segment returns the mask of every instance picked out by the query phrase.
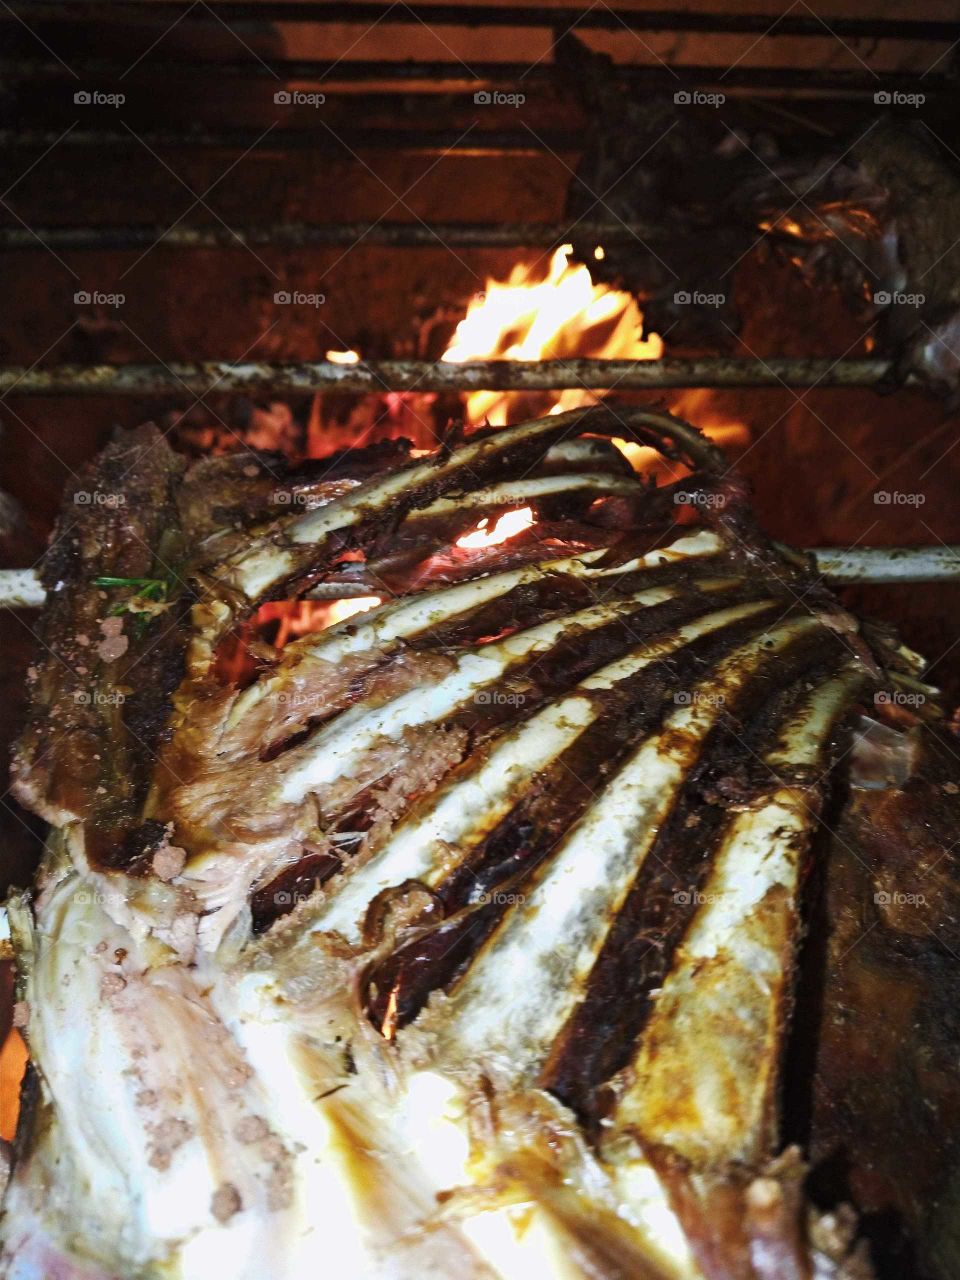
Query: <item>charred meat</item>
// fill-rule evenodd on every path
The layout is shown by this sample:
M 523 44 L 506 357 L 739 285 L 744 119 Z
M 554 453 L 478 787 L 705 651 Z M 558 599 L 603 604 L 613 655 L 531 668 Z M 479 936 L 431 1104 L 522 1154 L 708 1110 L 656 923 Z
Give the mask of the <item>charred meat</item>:
M 782 557 L 754 526 L 740 488 L 698 432 L 656 410 L 594 408 L 457 439 L 427 458 L 360 454 L 293 469 L 271 456 L 211 459 L 185 470 L 151 427 L 115 441 L 83 480 L 113 500 L 66 506 L 45 569 L 49 597 L 31 715 L 14 761 L 17 796 L 52 825 L 39 882 L 8 904 L 32 1064 L 3 1218 L 3 1273 L 9 1280 L 302 1279 L 322 1265 L 341 1277 L 646 1277 L 650 1280 L 760 1280 L 873 1275 L 863 1232 L 849 1206 L 814 1204 L 781 1100 L 798 1049 L 791 1038 L 808 896 L 855 761 L 871 763 L 890 804 L 911 776 L 911 742 L 945 742 L 932 699 L 908 713 L 892 692 L 920 688 L 915 655 L 848 615 L 797 560 Z M 221 653 L 264 603 L 349 588 L 377 606 L 277 649 L 258 640 L 243 678 L 225 679 Z M 675 479 L 657 488 L 631 473 L 608 439 L 622 436 L 658 450 Z M 464 534 L 518 507 L 531 516 L 506 542 Z

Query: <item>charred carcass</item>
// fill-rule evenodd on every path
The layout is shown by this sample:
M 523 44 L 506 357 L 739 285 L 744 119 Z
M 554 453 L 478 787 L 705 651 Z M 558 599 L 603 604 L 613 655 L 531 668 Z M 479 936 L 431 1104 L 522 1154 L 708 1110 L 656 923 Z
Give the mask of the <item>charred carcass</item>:
M 37 887 L 9 904 L 33 1066 L 3 1218 L 4 1274 L 12 1278 L 201 1277 L 300 1280 L 322 1265 L 340 1277 L 650 1276 L 659 1280 L 869 1275 L 849 1211 L 817 1212 L 805 1197 L 799 1151 L 784 1144 L 779 1098 L 802 927 L 803 884 L 855 717 L 883 690 L 915 687 L 915 660 L 880 631 L 866 631 L 805 573 L 761 538 L 717 453 L 693 430 L 658 412 L 593 408 L 471 437 L 397 467 L 370 453 L 291 471 L 269 457 L 213 459 L 187 471 L 150 428 L 113 443 L 85 480 L 114 499 L 66 509 L 47 561 L 46 651 L 15 765 L 16 793 L 53 826 Z M 367 588 L 381 605 L 276 651 L 258 642 L 248 679 L 224 681 L 219 660 L 226 638 L 267 599 L 292 599 L 333 583 Z M 635 477 L 603 439 L 612 434 L 656 448 L 676 478 L 656 488 Z M 537 517 L 508 542 L 476 547 L 467 530 L 521 504 Z

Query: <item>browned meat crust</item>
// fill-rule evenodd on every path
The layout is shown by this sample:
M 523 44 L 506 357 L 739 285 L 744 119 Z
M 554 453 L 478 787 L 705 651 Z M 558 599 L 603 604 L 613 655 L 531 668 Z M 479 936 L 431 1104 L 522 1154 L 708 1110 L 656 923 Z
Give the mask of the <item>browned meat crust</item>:
M 67 502 L 44 572 L 51 598 L 30 722 L 14 762 L 19 797 L 60 826 L 83 819 L 83 869 L 131 874 L 165 894 L 179 917 L 163 925 L 184 964 L 198 945 L 214 952 L 232 923 L 249 919 L 265 954 L 294 940 L 306 912 L 333 904 L 403 832 L 423 835 L 418 823 L 561 702 L 583 725 L 456 845 L 439 841 L 431 879 L 406 878 L 369 897 L 354 942 L 336 928 L 322 941 L 369 1035 L 415 1044 L 453 1033 L 444 1021 L 548 880 L 556 858 L 651 739 L 664 777 L 660 816 L 641 809 L 651 843 L 610 905 L 603 882 L 588 886 L 602 923 L 584 979 L 522 1084 L 565 1110 L 568 1142 L 603 1153 L 611 1129 L 657 1169 L 708 1280 L 867 1276 L 862 1250 L 844 1216 L 821 1217 L 807 1203 L 798 1155 L 781 1150 L 777 1063 L 790 1022 L 802 885 L 811 861 L 812 830 L 835 801 L 834 763 L 846 755 L 850 714 L 898 662 L 892 637 L 862 630 L 799 562 L 786 561 L 756 529 L 739 484 L 718 475 L 715 456 L 690 429 L 648 410 L 627 422 L 603 408 L 480 436 L 390 470 L 381 451 L 297 471 L 270 457 L 202 461 L 187 472 L 152 427 L 115 441 L 82 481 L 113 501 Z M 695 930 L 737 820 L 780 803 L 784 872 L 747 910 L 740 924 L 776 971 L 738 994 L 729 974 L 735 948 L 696 962 L 700 991 L 738 1002 L 735 1019 L 754 1020 L 773 1066 L 749 1086 L 756 1113 L 734 1154 L 695 1154 L 648 1126 L 641 1103 L 628 1109 L 643 1064 L 688 1051 L 671 1043 L 660 996 L 683 964 L 689 981 Z M 631 432 L 692 463 L 684 482 L 622 498 L 623 474 L 610 467 L 611 493 L 563 504 L 554 487 L 529 499 L 540 520 L 503 550 L 455 553 L 449 542 L 487 506 L 470 502 L 495 480 L 565 476 L 549 449 L 578 432 Z M 215 646 L 263 602 L 338 577 L 350 548 L 349 572 L 383 593 L 376 566 L 391 555 L 392 607 L 261 658 L 255 681 L 245 690 L 215 681 Z M 860 855 L 883 881 L 902 835 L 936 876 L 949 804 L 949 740 L 923 729 L 940 748 L 935 811 L 928 781 L 850 813 Z M 555 1186 L 553 1209 L 589 1273 L 605 1277 L 643 1271 L 619 1225 L 587 1223 L 574 1196 Z M 931 967 L 926 937 L 896 900 L 884 916 L 902 954 Z M 821 720 L 798 765 L 783 743 L 811 716 Z M 695 698 L 716 699 L 709 714 L 684 726 L 677 710 Z M 686 531 L 704 539 L 688 560 L 664 549 Z M 542 963 L 560 973 L 567 959 L 561 946 Z M 853 998 L 830 990 L 832 1013 Z M 424 593 L 440 581 L 465 591 Z M 829 926 L 842 947 L 842 920 Z M 842 1052 L 825 1034 L 824 1053 Z

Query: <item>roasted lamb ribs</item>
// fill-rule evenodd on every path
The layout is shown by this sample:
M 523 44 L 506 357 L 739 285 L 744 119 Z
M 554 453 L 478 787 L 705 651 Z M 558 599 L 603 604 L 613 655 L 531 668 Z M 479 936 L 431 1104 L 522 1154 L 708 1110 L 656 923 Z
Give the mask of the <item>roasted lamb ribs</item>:
M 742 489 L 696 430 L 656 410 L 595 408 L 447 440 L 432 456 L 411 457 L 397 444 L 291 468 L 275 456 L 246 454 L 185 465 L 152 427 L 118 436 L 68 495 L 43 571 L 49 593 L 28 721 L 13 763 L 17 797 L 51 824 L 37 884 L 7 904 L 31 1060 L 3 1216 L 3 1273 L 12 1280 L 304 1280 L 308 1277 L 639 1277 L 655 1280 L 859 1279 L 873 1274 L 863 1225 L 848 1205 L 812 1201 L 800 1142 L 814 1084 L 794 1068 L 830 1010 L 829 982 L 814 982 L 819 938 L 803 934 L 851 796 L 894 798 L 919 781 L 950 804 L 952 751 L 914 656 L 881 627 L 858 623 L 795 555 L 778 550 L 754 527 Z M 250 640 L 241 677 L 223 663 L 264 603 L 310 595 L 377 595 L 380 606 L 278 649 Z M 463 535 L 519 506 L 536 518 L 502 544 Z M 661 484 L 637 477 L 608 438 L 640 444 Z

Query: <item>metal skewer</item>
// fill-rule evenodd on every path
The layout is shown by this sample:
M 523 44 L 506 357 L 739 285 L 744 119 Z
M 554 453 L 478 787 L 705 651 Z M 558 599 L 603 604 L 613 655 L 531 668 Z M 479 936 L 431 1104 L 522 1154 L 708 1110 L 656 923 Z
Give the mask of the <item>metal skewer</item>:
M 815 559 L 817 570 L 833 585 L 912 583 L 940 581 L 960 581 L 960 546 L 941 545 L 905 548 L 885 547 L 815 548 L 806 553 Z
M 843 359 L 769 356 L 755 359 L 712 357 L 693 359 L 670 358 L 655 360 L 570 358 L 535 361 L 491 360 L 458 363 L 396 359 L 343 364 L 326 361 L 279 363 L 207 361 L 193 363 L 96 365 L 67 364 L 45 368 L 0 366 L 0 395 L 60 395 L 203 396 L 207 394 L 309 393 L 323 389 L 370 392 L 397 391 L 533 391 L 590 388 L 628 390 L 681 387 L 877 387 L 890 376 L 891 362 L 877 358 Z
M 904 548 L 900 547 L 811 548 L 802 553 L 812 558 L 817 572 L 833 585 L 858 585 L 901 584 L 946 581 L 960 582 L 960 545 L 939 545 Z M 36 570 L 32 569 L 0 569 L 0 606 L 11 608 L 43 608 L 45 593 Z M 320 583 L 309 592 L 310 599 L 337 600 L 369 596 L 375 590 L 371 583 L 346 582 Z

